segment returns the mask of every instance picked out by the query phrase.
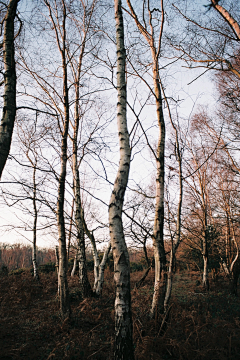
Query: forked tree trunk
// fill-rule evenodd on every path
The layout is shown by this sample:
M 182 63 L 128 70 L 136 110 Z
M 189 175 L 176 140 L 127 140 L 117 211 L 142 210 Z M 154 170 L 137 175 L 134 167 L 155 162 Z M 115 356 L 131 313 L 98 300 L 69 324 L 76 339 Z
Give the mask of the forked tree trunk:
M 4 81 L 3 112 L 0 127 L 0 179 L 8 156 L 9 155 L 14 125 L 16 113 L 16 77 L 15 62 L 14 39 L 14 21 L 16 14 L 18 0 L 10 0 L 9 3 L 4 21 L 3 51 L 4 73 Z
M 81 210 L 81 217 L 85 234 L 87 235 L 91 243 L 92 247 L 93 256 L 94 264 L 94 281 L 93 292 L 97 292 L 96 291 L 98 284 L 99 274 L 99 270 L 100 262 L 97 249 L 96 244 L 95 238 L 92 232 L 90 232 L 85 221 L 83 207 Z
M 109 243 L 104 253 L 102 261 L 100 262 L 97 249 L 96 244 L 95 238 L 92 232 L 90 232 L 86 224 L 84 217 L 84 212 L 82 208 L 81 211 L 81 216 L 85 234 L 87 235 L 91 243 L 92 247 L 93 256 L 94 264 L 94 279 L 93 294 L 94 292 L 97 296 L 101 296 L 104 279 L 104 274 L 106 263 L 111 247 L 111 240 Z
M 78 127 L 75 120 L 75 127 L 73 145 L 73 171 L 74 181 L 73 179 L 74 186 L 75 208 L 75 221 L 77 229 L 78 254 L 79 270 L 79 278 L 80 286 L 82 293 L 83 297 L 87 297 L 91 295 L 92 292 L 90 283 L 89 282 L 87 274 L 86 258 L 85 249 L 85 244 L 83 224 L 81 216 L 82 207 L 80 195 L 80 180 L 78 167 L 77 156 L 77 139 Z M 76 115 L 78 116 L 78 110 Z
M 73 72 L 75 80 L 75 96 L 74 119 L 74 133 L 72 141 L 73 145 L 73 186 L 75 206 L 75 219 L 77 230 L 78 251 L 79 273 L 79 278 L 80 286 L 82 293 L 83 297 L 87 297 L 92 295 L 92 291 L 91 286 L 89 282 L 87 274 L 87 270 L 85 248 L 84 228 L 82 216 L 82 206 L 80 190 L 80 179 L 78 157 L 78 145 L 79 123 L 80 119 L 79 110 L 79 100 L 80 96 L 79 91 L 81 74 L 82 64 L 85 48 L 86 41 L 86 37 L 94 7 L 94 2 L 89 13 L 89 23 L 83 31 L 83 39 L 80 53 L 79 58 L 76 70 L 71 58 L 69 59 Z
M 127 127 L 126 108 L 126 93 L 125 70 L 125 58 L 126 56 L 124 44 L 124 30 L 121 4 L 121 0 L 115 0 L 116 39 L 117 51 L 117 88 L 118 92 L 117 109 L 117 117 L 120 153 L 120 157 L 119 166 L 112 193 L 109 205 L 109 228 L 114 261 L 114 277 L 116 293 L 115 300 L 115 345 L 114 360 L 130 360 L 134 359 L 134 355 L 132 335 L 131 293 L 130 290 L 130 265 L 128 252 L 124 236 L 122 220 L 122 209 L 124 200 L 124 196 L 128 180 L 131 153 L 129 143 L 129 135 Z
M 111 243 L 110 241 L 105 251 L 104 252 L 103 258 L 99 266 L 98 272 L 98 276 L 96 289 L 95 292 L 97 296 L 99 296 L 101 295 L 104 281 L 104 273 L 106 264 L 111 247 Z

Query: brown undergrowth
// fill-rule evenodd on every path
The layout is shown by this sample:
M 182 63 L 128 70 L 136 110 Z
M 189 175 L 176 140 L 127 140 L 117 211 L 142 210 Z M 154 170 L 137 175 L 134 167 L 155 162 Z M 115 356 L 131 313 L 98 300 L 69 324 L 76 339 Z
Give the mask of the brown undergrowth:
M 0 277 L 0 359 L 10 360 L 21 359 L 35 359 L 39 360 L 62 359 L 113 359 L 114 315 L 114 294 L 113 273 L 107 269 L 102 298 L 82 299 L 78 286 L 77 276 L 69 279 L 72 313 L 71 321 L 62 322 L 58 310 L 59 306 L 56 294 L 57 288 L 57 277 L 55 273 L 41 274 L 41 283 L 37 283 L 33 278 L 29 270 L 18 275 L 4 276 Z M 148 316 L 152 295 L 152 289 L 154 274 L 150 273 L 141 288 L 134 290 L 134 285 L 143 273 L 137 272 L 132 274 L 132 297 L 133 329 L 135 349 L 135 356 L 137 360 L 150 359 L 218 360 L 225 359 L 233 360 L 239 359 L 240 349 L 240 302 L 238 298 L 231 297 L 217 285 L 212 285 L 212 289 L 209 293 L 203 292 L 197 284 L 198 275 L 176 274 L 171 307 L 165 326 L 160 330 L 161 319 L 149 320 Z

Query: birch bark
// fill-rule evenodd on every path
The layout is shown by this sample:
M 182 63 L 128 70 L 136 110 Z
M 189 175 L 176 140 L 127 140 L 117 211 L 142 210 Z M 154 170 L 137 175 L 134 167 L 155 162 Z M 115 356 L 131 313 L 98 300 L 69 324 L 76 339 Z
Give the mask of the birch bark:
M 101 295 L 104 281 L 104 274 L 105 268 L 109 253 L 111 249 L 111 242 L 109 242 L 107 247 L 105 251 L 104 252 L 103 258 L 100 264 L 99 263 L 98 274 L 97 283 L 96 287 L 96 291 L 95 292 L 97 296 L 99 296 Z
M 202 206 L 204 220 L 203 218 L 203 235 L 202 246 L 203 266 L 203 279 L 202 283 L 204 288 L 207 290 L 209 290 L 208 270 L 208 226 L 207 222 L 208 218 L 207 211 L 207 201 L 205 198 L 205 191 L 204 187 L 203 180 L 199 174 L 199 182 L 201 190 Z
M 96 244 L 95 238 L 92 232 L 89 230 L 85 221 L 84 215 L 84 211 L 85 210 L 81 209 L 81 215 L 84 231 L 88 237 L 91 243 L 92 247 L 94 264 L 94 281 L 93 292 L 97 292 L 96 291 L 98 285 L 99 271 L 100 262 L 97 249 Z
M 80 185 L 80 180 L 78 164 L 77 153 L 78 148 L 77 141 L 78 137 L 79 121 L 79 114 L 78 109 L 79 103 L 78 98 L 79 100 L 79 80 L 75 87 L 76 88 L 75 111 L 75 120 L 73 142 L 73 185 L 75 205 L 75 219 L 77 230 L 78 253 L 79 269 L 79 278 L 80 286 L 82 293 L 83 297 L 88 297 L 91 293 L 91 286 L 88 279 L 87 272 L 86 260 L 85 247 L 84 233 L 83 224 L 81 216 L 82 206 L 81 202 Z M 80 73 L 78 78 L 80 78 Z
M 157 172 L 156 179 L 156 196 L 155 213 L 153 233 L 153 241 L 155 264 L 155 278 L 154 291 L 152 305 L 150 312 L 150 316 L 153 317 L 156 312 L 164 313 L 164 300 L 166 292 L 167 279 L 166 264 L 166 257 L 164 245 L 164 237 L 163 233 L 164 223 L 164 165 L 165 141 L 165 124 L 163 112 L 163 102 L 160 84 L 159 63 L 161 44 L 164 22 L 164 13 L 163 0 L 161 0 L 161 10 L 162 16 L 161 25 L 158 38 L 158 43 L 157 48 L 155 42 L 155 35 L 153 23 L 152 12 L 150 8 L 150 4 L 148 1 L 149 25 L 150 32 L 148 30 L 145 21 L 143 26 L 140 22 L 133 8 L 130 0 L 127 0 L 130 12 L 140 32 L 144 37 L 148 43 L 151 50 L 152 60 L 152 73 L 154 89 L 153 94 L 155 96 L 157 120 L 158 120 L 159 135 L 157 148 L 156 161 Z
M 37 267 L 36 255 L 37 247 L 36 249 L 37 230 L 37 224 L 38 214 L 36 200 L 37 187 L 36 186 L 36 159 L 35 162 L 33 170 L 33 200 L 34 216 L 33 235 L 33 239 L 32 258 L 34 274 L 34 278 L 37 280 L 39 280 L 38 268 Z
M 76 253 L 74 259 L 73 267 L 71 272 L 71 276 L 72 278 L 75 274 L 77 263 L 78 254 L 78 250 L 76 250 Z
M 165 314 L 168 309 L 168 307 L 171 295 L 172 289 L 173 269 L 176 257 L 176 253 L 181 239 L 181 219 L 182 209 L 183 191 L 183 187 L 182 164 L 182 155 L 180 150 L 179 137 L 178 129 L 177 128 L 173 121 L 169 104 L 163 88 L 162 86 L 161 86 L 164 97 L 165 102 L 166 102 L 169 114 L 170 121 L 175 132 L 176 151 L 176 155 L 178 163 L 179 186 L 179 192 L 178 209 L 177 213 L 176 234 L 176 238 L 173 244 L 171 249 L 168 269 L 167 278 L 167 284 L 166 293 L 164 301 L 164 308 Z
M 36 248 L 37 234 L 37 222 L 38 218 L 37 203 L 37 188 L 36 179 L 37 161 L 37 157 L 35 151 L 34 159 L 31 159 L 31 157 L 29 154 L 29 150 L 31 146 L 33 151 L 34 144 L 32 142 L 30 145 L 29 143 L 29 148 L 26 153 L 26 155 L 33 169 L 33 195 L 32 199 L 33 203 L 33 211 L 34 215 L 33 220 L 33 237 L 32 258 L 33 267 L 34 275 L 34 279 L 39 280 L 38 268 L 36 258 L 37 246 Z
M 97 296 L 101 296 L 104 279 L 104 273 L 106 264 L 111 247 L 111 241 L 109 241 L 108 245 L 104 253 L 101 263 L 98 254 L 95 238 L 93 234 L 88 228 L 84 218 L 84 212 L 82 208 L 81 212 L 81 216 L 84 230 L 85 233 L 88 237 L 90 241 L 92 246 L 94 265 L 94 282 L 93 291 Z
M 238 23 L 237 22 L 226 9 L 219 4 L 218 5 L 219 0 L 211 0 L 212 5 L 219 13 L 230 26 L 239 40 L 240 40 L 240 28 Z
M 17 5 L 20 0 L 10 0 L 4 22 L 3 52 L 4 70 L 4 97 L 3 112 L 0 127 L 0 179 L 2 174 L 10 149 L 16 113 L 16 75 L 15 62 L 14 39 L 14 20 L 16 15 Z
M 132 338 L 132 324 L 131 303 L 130 280 L 130 268 L 128 252 L 124 236 L 122 220 L 122 209 L 124 200 L 124 196 L 128 180 L 131 153 L 129 143 L 129 135 L 127 127 L 126 108 L 126 92 L 125 69 L 125 60 L 126 56 L 124 44 L 124 29 L 121 4 L 121 0 L 115 0 L 116 41 L 117 47 L 117 89 L 118 93 L 117 108 L 117 118 L 120 154 L 119 166 L 112 193 L 109 205 L 109 228 L 114 261 L 114 277 L 116 293 L 115 300 L 115 349 L 114 358 L 129 360 L 134 359 L 133 343 Z
M 93 293 L 88 279 L 87 272 L 85 248 L 84 228 L 82 215 L 83 211 L 80 190 L 80 179 L 79 168 L 82 158 L 78 162 L 78 142 L 80 119 L 80 115 L 79 111 L 80 105 L 80 81 L 82 74 L 83 57 L 84 57 L 88 31 L 90 31 L 93 12 L 95 8 L 96 1 L 93 0 L 91 5 L 82 2 L 83 12 L 83 17 L 81 25 L 77 25 L 82 36 L 82 40 L 78 61 L 75 61 L 74 57 L 70 55 L 68 50 L 68 60 L 71 67 L 74 78 L 75 95 L 74 118 L 74 132 L 72 140 L 73 148 L 73 185 L 75 208 L 75 221 L 77 229 L 78 252 L 79 270 L 79 278 L 80 286 L 82 291 L 83 297 L 87 297 Z
M 63 83 L 63 105 L 64 111 L 63 124 L 63 128 L 61 132 L 61 144 L 60 157 L 61 165 L 59 179 L 57 205 L 57 218 L 59 242 L 59 260 L 58 283 L 60 302 L 60 310 L 62 318 L 65 319 L 69 318 L 71 314 L 69 292 L 67 278 L 67 268 L 68 262 L 67 255 L 64 210 L 65 183 L 66 179 L 67 161 L 67 152 L 68 144 L 67 144 L 69 128 L 69 101 L 68 86 L 67 63 L 66 34 L 66 20 L 67 14 L 65 1 L 61 0 L 62 20 L 61 26 L 59 23 L 59 18 L 57 18 L 57 24 L 54 20 L 54 12 L 50 4 L 47 0 L 44 1 L 49 11 L 49 15 L 55 34 L 58 47 L 62 61 Z

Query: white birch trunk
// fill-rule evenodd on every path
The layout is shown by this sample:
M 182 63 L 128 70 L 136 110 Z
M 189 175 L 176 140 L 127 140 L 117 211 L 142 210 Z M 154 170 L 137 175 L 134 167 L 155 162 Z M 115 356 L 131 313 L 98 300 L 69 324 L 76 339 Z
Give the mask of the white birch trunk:
M 68 284 L 67 279 L 67 268 L 68 264 L 66 242 L 65 222 L 64 215 L 64 207 L 65 187 L 67 164 L 68 155 L 67 153 L 68 143 L 67 145 L 69 126 L 69 98 L 68 87 L 67 64 L 66 35 L 66 18 L 67 16 L 65 2 L 63 0 L 59 9 L 61 16 L 62 23 L 60 24 L 55 22 L 53 16 L 54 10 L 48 1 L 44 1 L 49 11 L 49 16 L 51 20 L 62 61 L 63 83 L 63 107 L 64 111 L 63 128 L 61 131 L 61 144 L 60 157 L 61 165 L 59 177 L 58 195 L 57 202 L 57 218 L 59 242 L 59 260 L 58 283 L 60 303 L 60 312 L 63 319 L 70 318 L 71 313 Z
M 202 252 L 204 269 L 203 267 L 203 279 L 202 283 L 204 288 L 208 291 L 209 289 L 208 270 L 208 239 L 207 220 L 207 207 L 203 185 L 201 179 L 200 180 L 201 191 L 202 201 L 202 206 L 204 214 L 204 225 L 203 244 L 203 250 Z
M 77 229 L 78 252 L 79 270 L 79 282 L 83 297 L 87 297 L 92 294 L 91 286 L 88 279 L 87 270 L 85 248 L 84 228 L 82 216 L 82 206 L 80 190 L 80 179 L 78 159 L 78 144 L 79 122 L 79 91 L 82 62 L 82 60 L 85 48 L 85 40 L 86 32 L 85 32 L 78 63 L 77 70 L 77 74 L 75 74 L 75 97 L 74 120 L 74 133 L 72 141 L 73 143 L 73 186 L 75 206 L 75 221 Z M 71 62 L 72 67 L 73 69 L 73 65 Z
M 81 212 L 81 217 L 85 234 L 87 235 L 91 243 L 92 247 L 94 264 L 94 281 L 93 292 L 96 292 L 98 282 L 99 274 L 99 270 L 100 262 L 97 249 L 96 244 L 95 238 L 92 232 L 90 232 L 85 221 L 84 216 L 84 212 L 82 207 Z
M 209 287 L 208 274 L 208 258 L 207 256 L 203 256 L 203 261 L 204 265 L 203 272 L 203 285 L 208 291 Z
M 166 291 L 167 274 L 166 273 L 166 257 L 164 245 L 164 236 L 163 232 L 164 224 L 164 167 L 165 139 L 165 124 L 163 115 L 162 100 L 159 78 L 158 59 L 156 62 L 156 51 L 152 50 L 152 56 L 155 61 L 153 67 L 153 79 L 156 98 L 157 115 L 158 119 L 159 135 L 156 161 L 157 163 L 156 190 L 155 219 L 154 220 L 153 241 L 155 263 L 155 282 L 152 306 L 150 316 L 153 317 L 158 310 L 160 313 L 164 313 L 164 302 Z
M 90 241 L 92 246 L 94 265 L 94 282 L 93 291 L 97 296 L 101 295 L 104 278 L 104 274 L 106 263 L 110 249 L 111 249 L 111 243 L 110 241 L 107 248 L 106 248 L 101 264 L 100 262 L 96 245 L 95 237 L 94 236 L 89 230 L 86 224 L 84 217 L 84 212 L 82 208 L 81 214 L 84 230 Z
M 99 258 L 96 246 L 95 240 L 95 238 L 93 243 L 92 241 L 93 252 L 94 268 L 94 281 L 93 292 L 96 292 L 98 286 L 99 274 L 100 261 Z
M 129 143 L 129 135 L 127 127 L 126 108 L 126 92 L 125 69 L 125 57 L 123 17 L 122 16 L 121 0 L 115 0 L 116 39 L 117 49 L 117 88 L 118 92 L 117 109 L 117 119 L 119 140 L 120 152 L 120 157 L 119 166 L 112 193 L 109 205 L 109 229 L 114 261 L 114 277 L 116 293 L 115 300 L 115 345 L 114 360 L 130 360 L 134 359 L 134 355 L 132 335 L 131 293 L 130 290 L 130 265 L 128 252 L 124 236 L 122 220 L 122 209 L 124 200 L 124 196 L 128 180 L 131 153 Z
M 14 21 L 16 14 L 18 0 L 10 0 L 8 6 L 6 15 L 4 21 L 3 51 L 4 73 L 4 81 L 3 112 L 0 127 L 0 180 L 2 175 L 2 174 L 10 149 L 16 113 L 16 79 L 14 41 Z
M 59 246 L 56 246 L 55 249 L 56 265 L 55 264 L 56 269 L 58 275 L 59 269 Z
M 163 233 L 164 223 L 164 169 L 165 165 L 164 163 L 165 141 L 165 123 L 163 113 L 163 103 L 160 85 L 159 64 L 158 65 L 160 55 L 161 43 L 164 21 L 164 17 L 163 0 L 161 0 L 161 6 L 162 18 L 157 50 L 155 43 L 155 38 L 152 14 L 150 10 L 150 6 L 148 1 L 150 33 L 146 28 L 146 24 L 142 25 L 139 20 L 131 4 L 131 0 L 126 0 L 131 13 L 141 34 L 143 35 L 148 43 L 151 50 L 154 92 L 156 104 L 156 111 L 158 123 L 159 134 L 156 158 L 157 175 L 156 176 L 156 195 L 155 214 L 153 234 L 153 241 L 155 264 L 155 280 L 154 291 L 150 316 L 154 317 L 156 312 L 164 313 L 164 302 L 166 291 L 167 276 L 166 267 L 166 257 L 164 245 L 164 237 Z
M 77 229 L 78 252 L 79 270 L 79 282 L 83 297 L 88 297 L 92 292 L 90 283 L 89 282 L 87 274 L 87 267 L 86 262 L 85 245 L 84 232 L 82 220 L 81 215 L 82 207 L 80 195 L 80 180 L 78 167 L 77 160 L 77 134 L 76 137 L 74 135 L 73 154 L 73 165 L 74 185 L 75 207 L 75 221 Z
M 76 251 L 76 253 L 74 259 L 73 267 L 71 273 L 71 277 L 73 277 L 75 275 L 77 263 L 77 259 L 78 255 Z
M 32 258 L 34 274 L 34 278 L 37 280 L 39 280 L 39 276 L 37 267 L 36 254 L 37 249 L 36 247 L 37 229 L 37 220 L 38 214 L 37 210 L 36 197 L 36 163 L 34 164 L 33 173 L 33 200 L 34 216 L 33 235 L 33 239 Z
M 101 295 L 104 281 L 104 273 L 106 264 L 111 247 L 111 242 L 109 242 L 107 247 L 105 251 L 104 252 L 103 258 L 99 266 L 99 272 L 97 281 L 96 290 L 95 292 L 97 296 L 99 296 Z
M 169 105 L 164 89 L 161 84 L 162 92 L 163 90 L 164 99 L 167 105 L 170 120 L 173 128 L 175 132 L 176 148 L 176 155 L 178 163 L 179 177 L 179 192 L 178 209 L 177 213 L 176 236 L 176 240 L 172 244 L 172 248 L 170 254 L 170 258 L 167 279 L 167 286 L 165 298 L 164 303 L 164 308 L 165 314 L 168 309 L 168 307 L 171 295 L 172 289 L 173 270 L 174 264 L 176 257 L 176 253 L 180 243 L 181 229 L 181 220 L 182 208 L 183 192 L 183 188 L 182 165 L 182 157 L 180 149 L 179 141 L 178 130 L 174 123 L 171 115 L 171 111 Z

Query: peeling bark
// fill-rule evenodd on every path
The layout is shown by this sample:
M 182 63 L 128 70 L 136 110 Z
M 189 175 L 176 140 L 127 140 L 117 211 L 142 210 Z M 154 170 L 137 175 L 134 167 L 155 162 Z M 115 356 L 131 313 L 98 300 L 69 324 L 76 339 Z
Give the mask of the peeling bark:
M 120 157 L 119 166 L 112 193 L 109 205 L 109 228 L 114 261 L 114 277 L 116 293 L 115 300 L 115 345 L 114 360 L 129 360 L 134 359 L 134 355 L 132 335 L 131 293 L 130 290 L 130 265 L 128 252 L 124 236 L 122 220 L 122 209 L 124 200 L 124 196 L 128 180 L 130 164 L 130 159 L 131 153 L 129 143 L 129 135 L 127 127 L 126 108 L 126 93 L 125 70 L 125 60 L 126 56 L 124 44 L 124 30 L 121 4 L 121 0 L 115 0 L 116 39 L 117 49 L 117 89 L 118 93 L 117 110 L 117 117 L 119 141 L 120 153 Z
M 20 0 L 10 0 L 4 22 L 3 52 L 4 72 L 4 96 L 3 113 L 0 126 L 0 178 L 1 180 L 2 173 L 10 151 L 11 142 L 15 119 L 16 113 L 16 75 L 15 62 L 14 39 L 14 20 L 16 15 L 17 5 Z

